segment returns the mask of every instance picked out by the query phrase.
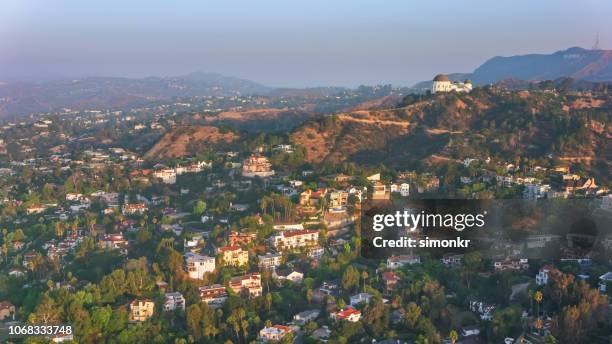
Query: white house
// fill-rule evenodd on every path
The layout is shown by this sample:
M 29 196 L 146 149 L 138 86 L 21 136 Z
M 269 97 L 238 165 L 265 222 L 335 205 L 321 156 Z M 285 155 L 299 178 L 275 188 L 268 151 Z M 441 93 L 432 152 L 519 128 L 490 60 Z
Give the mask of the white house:
M 401 255 L 397 256 L 392 256 L 387 259 L 387 268 L 390 269 L 394 269 L 399 268 L 407 264 L 411 265 L 420 263 L 420 257 L 417 255 Z
M 537 235 L 531 235 L 526 238 L 525 242 L 528 249 L 537 248 L 543 248 L 552 243 L 559 241 L 561 237 L 559 235 L 551 234 L 541 234 Z
M 371 294 L 367 293 L 359 293 L 354 295 L 350 296 L 350 305 L 352 306 L 356 306 L 363 303 L 366 304 L 370 303 L 373 297 Z
M 304 274 L 298 271 L 294 270 L 275 270 L 273 274 L 273 277 L 279 280 L 283 281 L 290 281 L 298 284 L 302 282 L 303 280 Z
M 187 248 L 192 248 L 196 247 L 202 242 L 203 238 L 204 237 L 200 234 L 194 234 L 190 239 L 186 238 L 184 238 L 184 247 Z
M 391 193 L 398 193 L 403 197 L 408 197 L 409 195 L 410 185 L 407 183 L 402 183 L 400 184 L 392 184 L 390 185 L 390 189 Z
M 264 327 L 259 333 L 259 338 L 262 342 L 275 341 L 275 342 L 279 341 L 286 335 L 292 332 L 291 328 L 287 326 L 281 325 L 274 325 L 269 327 Z
M 303 247 L 316 246 L 318 239 L 318 234 L 320 233 L 316 230 L 293 230 L 289 231 L 284 231 L 270 238 L 273 245 L 276 249 L 280 251 L 286 249 L 293 249 Z
M 301 223 L 291 223 L 287 224 L 277 224 L 273 225 L 273 229 L 276 231 L 280 231 L 297 230 L 304 230 L 304 225 Z
M 171 292 L 165 294 L 165 300 L 163 306 L 164 311 L 173 311 L 177 309 L 180 309 L 185 310 L 185 300 L 182 294 L 178 292 Z
M 528 183 L 524 185 L 524 189 L 523 198 L 528 199 L 533 199 L 548 198 L 550 193 L 552 189 L 550 185 L 546 184 L 542 185 L 537 183 Z
M 201 217 L 201 222 L 204 223 L 209 222 L 207 221 L 211 221 L 215 218 L 213 217 L 215 216 L 207 214 L 203 214 Z
M 548 283 L 550 270 L 554 268 L 548 265 L 541 267 L 536 277 L 536 284 L 539 286 L 545 285 Z
M 215 258 L 213 257 L 205 256 L 190 252 L 185 255 L 185 260 L 186 268 L 190 279 L 203 279 L 205 273 L 212 273 L 215 269 Z
M 481 320 L 489 321 L 492 320 L 493 311 L 495 310 L 495 306 L 493 305 L 489 305 L 483 302 L 479 301 L 471 301 L 470 304 L 470 310 L 479 314 Z
M 380 181 L 381 179 L 381 177 L 380 173 L 376 173 L 376 174 L 371 175 L 366 178 L 367 180 L 372 182 L 375 181 Z
M 604 293 L 607 291 L 607 287 L 609 284 L 612 285 L 612 272 L 608 272 L 599 277 L 600 282 L 599 283 L 599 288 L 600 292 Z
M 468 326 L 461 328 L 461 335 L 462 337 L 477 336 L 480 334 L 480 330 L 478 326 Z
M 309 248 L 308 253 L 307 252 L 308 257 L 314 260 L 318 260 L 322 258 L 322 257 L 325 252 L 324 248 L 319 246 L 316 246 Z
M 464 256 L 463 254 L 458 254 L 448 253 L 450 254 L 445 254 L 441 259 L 442 264 L 443 264 L 448 267 L 454 267 L 459 266 L 462 264 Z
M 282 260 L 282 254 L 278 253 L 274 253 L 268 252 L 264 255 L 258 255 L 258 267 L 261 269 L 273 269 L 277 267 L 281 264 Z
M 307 322 L 315 320 L 320 314 L 320 310 L 316 309 L 312 309 L 314 310 L 307 310 L 294 315 L 293 319 L 297 324 L 302 325 L 307 323 Z
M 163 183 L 168 184 L 175 184 L 176 182 L 176 177 L 177 175 L 175 169 L 161 169 L 153 172 L 153 176 L 162 180 Z

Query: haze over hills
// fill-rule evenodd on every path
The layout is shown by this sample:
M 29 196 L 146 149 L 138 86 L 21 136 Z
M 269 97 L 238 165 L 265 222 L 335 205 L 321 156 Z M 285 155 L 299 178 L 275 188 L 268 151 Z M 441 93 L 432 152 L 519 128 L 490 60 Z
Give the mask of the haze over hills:
M 490 59 L 477 68 L 471 73 L 452 73 L 448 75 L 451 80 L 458 80 L 471 79 L 474 84 L 479 85 L 495 83 L 507 79 L 515 79 L 527 81 L 533 81 L 554 80 L 559 78 L 568 77 L 573 79 L 593 82 L 612 81 L 612 50 L 590 50 L 578 47 L 573 47 L 568 49 L 555 52 L 551 54 L 533 54 L 504 57 L 497 56 Z M 424 81 L 415 85 L 416 88 L 429 88 L 432 81 Z
M 37 83 L 29 82 L 8 82 L 0 83 L 0 117 L 16 116 L 57 110 L 63 108 L 69 108 L 77 110 L 92 109 L 124 108 L 143 105 L 158 100 L 167 100 L 177 97 L 204 96 L 229 96 L 239 94 L 265 94 L 272 89 L 249 80 L 225 76 L 215 73 L 196 72 L 187 75 L 174 77 L 150 77 L 137 79 L 110 77 L 92 77 L 70 80 L 61 80 Z
M 141 106 L 158 101 L 166 101 L 181 97 L 204 96 L 259 95 L 310 97 L 320 98 L 347 90 L 341 87 L 325 87 L 294 89 L 268 87 L 252 81 L 213 73 L 196 72 L 182 76 L 170 77 L 150 77 L 137 79 L 114 77 L 93 77 L 40 82 L 25 82 L 0 81 L 0 117 L 17 117 L 60 110 L 66 107 L 73 110 L 100 109 L 122 109 Z M 589 50 L 575 47 L 549 54 L 534 54 L 506 57 L 493 57 L 480 66 L 472 73 L 454 73 L 448 75 L 451 80 L 471 79 L 477 85 L 489 84 L 507 80 L 524 81 L 511 83 L 516 88 L 520 88 L 532 81 L 553 80 L 565 77 L 570 77 L 584 83 L 606 81 L 612 81 L 612 50 Z M 431 81 L 424 81 L 414 86 L 419 89 L 428 89 L 431 85 Z

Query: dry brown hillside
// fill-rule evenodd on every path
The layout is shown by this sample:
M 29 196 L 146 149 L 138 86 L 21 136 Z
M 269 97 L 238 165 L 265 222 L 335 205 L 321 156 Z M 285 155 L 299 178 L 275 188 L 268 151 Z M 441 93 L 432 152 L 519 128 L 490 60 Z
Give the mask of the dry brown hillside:
M 232 143 L 239 138 L 239 135 L 233 132 L 220 132 L 217 127 L 209 126 L 189 126 L 176 128 L 165 134 L 145 155 L 145 159 L 157 159 L 179 157 L 191 154 L 195 151 L 200 149 L 202 145 L 215 145 Z
M 295 144 L 306 148 L 306 160 L 311 163 L 354 161 L 365 163 L 399 165 L 460 161 L 467 157 L 499 156 L 508 160 L 518 156 L 534 158 L 551 155 L 558 157 L 576 157 L 604 167 L 609 165 L 607 152 L 610 133 L 609 119 L 611 103 L 609 98 L 602 95 L 595 99 L 587 94 L 561 96 L 540 92 L 510 92 L 480 89 L 469 94 L 458 95 L 454 94 L 440 95 L 412 103 L 404 107 L 385 110 L 358 110 L 308 121 L 294 131 L 292 138 Z
M 265 131 L 280 131 L 292 129 L 306 120 L 314 116 L 314 113 L 305 108 L 286 108 L 282 109 L 268 108 L 263 109 L 254 109 L 239 111 L 226 111 L 213 116 L 206 116 L 202 118 L 206 123 L 218 125 L 223 124 L 227 124 L 239 129 Z
M 384 150 L 391 140 L 409 134 L 414 127 L 410 119 L 416 115 L 417 119 L 421 114 L 419 105 L 397 109 L 381 110 L 362 110 L 330 116 L 318 121 L 311 121 L 306 123 L 293 133 L 293 140 L 299 145 L 306 148 L 306 160 L 315 163 L 324 161 L 337 162 L 344 161 L 347 157 L 364 150 Z
M 402 96 L 397 94 L 393 94 L 387 96 L 366 101 L 355 106 L 349 107 L 344 111 L 349 112 L 360 110 L 376 110 L 392 108 L 397 106 L 397 104 L 401 102 Z

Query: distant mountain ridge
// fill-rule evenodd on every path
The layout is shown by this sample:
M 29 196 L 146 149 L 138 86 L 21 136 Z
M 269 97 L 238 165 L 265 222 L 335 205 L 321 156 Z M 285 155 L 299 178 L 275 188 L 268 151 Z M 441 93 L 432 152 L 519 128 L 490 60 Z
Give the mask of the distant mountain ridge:
M 20 116 L 32 113 L 48 112 L 64 108 L 69 108 L 78 110 L 89 109 L 101 109 L 130 107 L 143 105 L 158 100 L 167 100 L 179 97 L 202 96 L 228 96 L 240 94 L 265 94 L 272 89 L 249 80 L 225 76 L 215 73 L 196 72 L 182 76 L 170 77 L 149 77 L 136 79 L 115 77 L 90 77 L 79 79 L 61 80 L 38 83 L 30 82 L 8 82 L 0 83 L 0 117 Z
M 471 73 L 454 73 L 448 75 L 450 80 L 458 80 L 471 79 L 474 84 L 481 85 L 495 83 L 507 79 L 530 81 L 554 80 L 565 77 L 569 77 L 578 80 L 597 82 L 612 81 L 612 50 L 590 50 L 578 47 L 573 47 L 568 49 L 555 52 L 551 54 L 531 54 L 506 57 L 497 56 L 488 60 Z M 415 84 L 416 88 L 427 88 L 432 84 L 429 80 Z

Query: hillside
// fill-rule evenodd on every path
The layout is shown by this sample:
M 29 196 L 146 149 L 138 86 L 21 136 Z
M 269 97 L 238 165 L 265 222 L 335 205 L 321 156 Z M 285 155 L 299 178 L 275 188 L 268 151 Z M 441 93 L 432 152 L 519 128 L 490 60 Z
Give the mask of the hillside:
M 213 116 L 203 116 L 202 119 L 205 123 L 215 125 L 229 125 L 235 128 L 253 131 L 262 131 L 266 132 L 283 131 L 291 130 L 316 114 L 313 111 L 301 108 L 284 108 L 282 109 L 268 108 L 263 109 L 254 109 L 239 111 L 225 111 Z
M 505 57 L 497 56 L 486 61 L 471 73 L 456 73 L 448 75 L 451 80 L 459 80 L 470 79 L 477 85 L 482 85 L 494 83 L 507 79 L 530 81 L 555 80 L 561 78 L 569 77 L 576 80 L 596 82 L 612 81 L 612 50 L 589 50 L 578 47 L 574 47 L 549 54 L 530 54 Z M 432 81 L 426 81 L 416 84 L 415 88 L 429 88 Z
M 577 47 L 573 47 L 563 51 L 558 51 L 552 54 L 535 54 L 507 57 L 495 57 L 487 61 L 473 72 L 471 76 L 473 81 L 478 84 L 486 84 L 509 78 L 525 80 L 552 80 L 562 77 L 570 77 L 577 80 L 600 81 L 612 81 L 612 50 L 589 50 Z
M 231 131 L 225 132 L 221 132 L 218 128 L 210 126 L 189 126 L 175 128 L 164 135 L 145 155 L 145 159 L 159 159 L 181 157 L 193 154 L 207 148 L 217 147 L 230 144 L 240 138 L 239 135 Z
M 306 160 L 312 163 L 353 161 L 372 164 L 382 163 L 397 167 L 411 167 L 449 160 L 460 161 L 467 157 L 498 156 L 509 160 L 519 156 L 538 158 L 551 154 L 560 158 L 574 157 L 581 160 L 604 164 L 601 168 L 610 167 L 610 143 L 612 128 L 610 124 L 612 104 L 610 95 L 597 97 L 568 95 L 562 96 L 544 92 L 507 92 L 487 88 L 476 90 L 469 94 L 439 94 L 393 109 L 349 112 L 306 122 L 291 135 L 295 143 L 306 148 Z
M 383 153 L 388 149 L 393 140 L 411 133 L 416 123 L 411 121 L 412 117 L 418 116 L 417 105 L 401 109 L 383 110 L 362 110 L 326 117 L 306 123 L 295 131 L 292 136 L 293 140 L 299 145 L 306 148 L 306 160 L 313 163 L 328 162 L 338 162 L 349 160 L 357 155 L 373 150 Z

